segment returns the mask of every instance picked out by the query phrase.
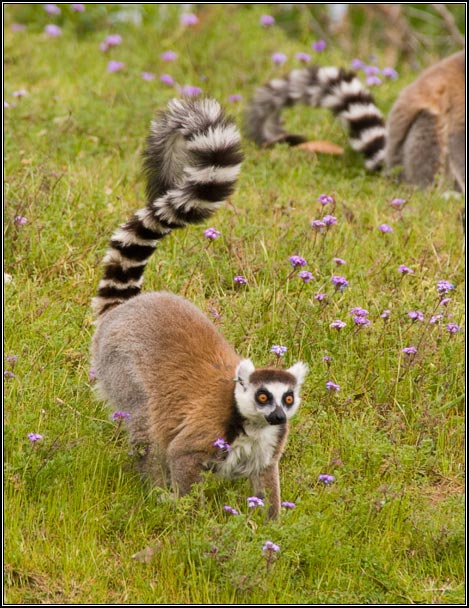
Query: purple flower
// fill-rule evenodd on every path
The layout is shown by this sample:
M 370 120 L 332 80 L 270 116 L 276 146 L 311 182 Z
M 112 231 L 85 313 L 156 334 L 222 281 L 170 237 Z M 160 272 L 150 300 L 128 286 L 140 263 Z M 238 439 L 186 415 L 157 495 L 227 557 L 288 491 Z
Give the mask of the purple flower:
M 318 52 L 322 52 L 326 47 L 326 43 L 324 40 L 320 40 L 312 43 L 312 47 L 314 51 Z
M 53 4 L 45 4 L 44 7 L 45 10 L 48 14 L 53 15 L 57 15 L 61 14 L 61 10 L 57 5 Z
M 381 80 L 379 77 L 375 76 L 368 76 L 366 79 L 366 84 L 369 86 L 375 86 L 380 85 L 382 81 Z
M 42 435 L 38 433 L 28 433 L 27 438 L 33 443 L 34 443 L 43 439 L 43 435 Z
M 150 72 L 145 71 L 141 73 L 141 76 L 144 81 L 150 81 L 154 80 L 156 76 L 155 74 Z
M 287 57 L 284 53 L 278 52 L 276 52 L 272 54 L 271 59 L 273 63 L 277 65 L 281 65 L 285 63 L 287 59 Z
M 299 52 L 295 54 L 295 58 L 299 61 L 306 63 L 310 61 L 311 60 L 311 56 L 308 54 L 304 52 Z
M 76 12 L 84 12 L 85 10 L 85 6 L 86 5 L 77 3 L 75 4 L 71 4 L 71 9 Z
M 354 58 L 351 63 L 351 67 L 353 70 L 357 70 L 362 69 L 364 68 L 366 64 L 362 61 L 356 58 Z
M 327 355 L 324 355 L 321 359 L 327 363 L 329 363 L 332 359 L 333 358 Z
M 173 77 L 167 74 L 162 74 L 160 77 L 160 81 L 169 86 L 173 86 L 174 85 L 174 81 Z
M 386 233 L 391 233 L 393 232 L 393 228 L 386 224 L 381 224 L 378 228 L 381 232 Z
M 105 52 L 110 48 L 120 45 L 122 42 L 122 37 L 118 34 L 112 34 L 107 36 L 105 40 L 100 44 L 100 50 L 104 52 Z
M 336 257 L 334 257 L 333 260 L 338 266 L 345 265 L 346 263 L 346 261 L 340 258 Z
M 50 37 L 59 37 L 62 35 L 62 31 L 60 27 L 54 24 L 49 24 L 45 26 L 44 30 L 46 34 Z
M 307 271 L 300 271 L 298 274 L 298 278 L 299 278 L 304 282 L 302 283 L 307 283 L 315 279 L 311 272 Z
M 4 372 L 4 378 L 7 379 L 12 379 L 16 377 L 16 373 L 15 375 L 12 371 L 6 370 Z
M 275 354 L 279 357 L 282 357 L 287 351 L 288 350 L 287 347 L 280 345 L 273 345 L 269 351 Z
M 430 324 L 434 324 L 441 320 L 443 318 L 443 314 L 435 314 L 437 315 L 432 315 L 429 321 Z
M 353 320 L 356 326 L 366 326 L 371 324 L 371 321 L 365 317 L 361 316 L 355 316 L 354 315 Z
M 199 96 L 202 92 L 202 89 L 199 87 L 191 85 L 184 85 L 181 89 L 181 94 L 190 97 L 195 97 Z
M 331 381 L 327 381 L 326 383 L 326 387 L 328 391 L 329 390 L 337 392 L 340 390 L 340 386 L 337 384 Z
M 28 223 L 28 219 L 26 217 L 20 216 L 16 216 L 14 220 L 15 224 L 20 225 L 25 225 Z
M 223 451 L 227 451 L 227 452 L 231 450 L 231 445 L 227 442 L 226 442 L 224 438 L 217 438 L 212 444 L 212 446 L 216 447 Z
M 360 307 L 354 307 L 350 312 L 350 313 L 353 317 L 354 315 L 360 317 L 367 317 L 369 313 L 368 310 L 364 309 Z
M 211 314 L 217 319 L 221 317 L 221 315 L 213 306 L 210 310 Z
M 226 505 L 223 508 L 224 511 L 232 515 L 237 515 L 240 513 L 235 509 L 230 506 Z
M 326 485 L 334 482 L 335 481 L 335 477 L 332 475 L 325 474 L 321 474 L 318 476 L 318 480 L 323 482 Z
M 314 220 L 310 222 L 310 224 L 314 230 L 315 230 L 318 232 L 322 232 L 326 225 L 322 220 Z
M 112 60 L 108 62 L 107 68 L 107 72 L 110 73 L 114 73 L 119 71 L 126 67 L 124 63 L 119 61 Z
M 262 499 L 255 496 L 253 496 L 247 498 L 248 507 L 253 508 L 260 506 L 258 507 L 263 507 L 264 503 Z
M 439 304 L 441 306 L 447 306 L 448 304 L 451 300 L 451 298 L 447 297 L 442 299 Z
M 171 62 L 176 60 L 178 56 L 176 52 L 169 50 L 170 51 L 166 51 L 161 54 L 161 58 L 162 60 L 167 62 Z
M 402 349 L 402 352 L 405 354 L 412 355 L 417 353 L 417 348 L 414 346 L 410 346 Z
M 326 298 L 327 297 L 326 294 L 320 293 L 319 293 L 314 296 L 314 299 L 318 300 L 320 302 L 324 301 Z
M 388 309 L 387 309 L 383 311 L 383 313 L 379 316 L 384 319 L 388 319 L 391 311 Z
M 195 14 L 191 13 L 182 13 L 180 17 L 180 21 L 182 25 L 187 26 L 191 26 L 196 25 L 200 22 L 198 18 Z
M 11 30 L 15 32 L 22 32 L 26 30 L 26 29 L 25 25 L 17 23 L 13 23 L 11 26 Z
M 334 285 L 337 290 L 338 288 L 341 292 L 342 291 L 349 285 L 348 282 L 344 277 L 335 275 L 331 277 L 331 280 Z
M 301 267 L 306 266 L 307 262 L 303 257 L 295 255 L 291 256 L 290 256 L 289 260 L 292 266 L 296 268 L 297 267 Z
M 214 240 L 218 238 L 221 234 L 221 232 L 217 230 L 212 227 L 210 227 L 205 230 L 204 231 L 204 235 L 207 239 L 212 240 Z
M 399 198 L 393 198 L 389 203 L 389 205 L 395 208 L 401 209 L 406 203 L 407 202 L 405 199 Z
M 248 282 L 247 278 L 241 275 L 237 275 L 233 279 L 235 283 L 240 285 L 247 284 Z
M 461 327 L 458 325 L 454 323 L 450 323 L 446 325 L 446 330 L 452 334 L 459 332 L 460 330 L 461 332 Z
M 339 330 L 343 329 L 346 325 L 346 322 L 345 322 L 341 320 L 335 320 L 330 324 L 330 328 L 333 328 Z
M 17 362 L 19 357 L 18 355 L 7 355 L 6 358 L 7 362 L 11 364 L 12 366 L 16 365 Z
M 368 76 L 376 76 L 380 73 L 380 69 L 376 66 L 372 65 L 364 65 L 363 68 L 364 73 Z
M 287 501 L 283 501 L 282 503 L 281 501 L 281 506 L 288 509 L 292 509 L 296 508 L 296 504 L 292 502 Z
M 416 321 L 416 320 L 420 321 L 424 321 L 424 315 L 422 311 L 418 310 L 419 311 L 410 311 L 408 314 L 408 316 L 411 320 Z
M 401 264 L 398 269 L 398 272 L 402 274 L 412 274 L 415 272 L 404 264 Z
M 6 101 L 2 102 L 4 103 L 4 108 L 8 108 L 13 107 Z
M 263 551 L 266 552 L 278 552 L 280 551 L 280 547 L 271 541 L 266 541 L 266 542 L 262 548 Z
M 322 194 L 318 197 L 317 201 L 321 203 L 324 206 L 328 204 L 334 204 L 335 202 L 334 198 L 332 196 L 324 194 Z
M 389 78 L 395 80 L 398 78 L 398 74 L 397 71 L 390 67 L 386 67 L 382 69 L 382 74 L 387 78 Z
M 25 96 L 29 94 L 28 93 L 25 89 L 20 89 L 16 91 L 15 91 L 12 93 L 13 97 L 20 98 Z
M 333 225 L 337 223 L 337 218 L 331 215 L 327 215 L 322 218 L 322 222 L 327 226 Z
M 264 15 L 261 16 L 259 21 L 260 25 L 265 26 L 270 26 L 274 24 L 275 23 L 275 19 L 273 16 L 264 14 Z
M 94 368 L 90 368 L 89 373 L 89 379 L 91 380 L 95 380 L 97 376 L 96 375 L 96 370 Z
M 233 103 L 237 102 L 242 101 L 243 98 L 241 94 L 233 94 L 229 96 L 229 101 Z
M 450 282 L 446 280 L 441 280 L 437 282 L 437 287 L 438 293 L 444 295 L 448 294 L 451 290 L 455 289 L 455 285 Z
M 131 415 L 129 412 L 121 411 L 116 411 L 112 414 L 111 418 L 115 421 L 118 420 L 128 419 L 132 416 Z

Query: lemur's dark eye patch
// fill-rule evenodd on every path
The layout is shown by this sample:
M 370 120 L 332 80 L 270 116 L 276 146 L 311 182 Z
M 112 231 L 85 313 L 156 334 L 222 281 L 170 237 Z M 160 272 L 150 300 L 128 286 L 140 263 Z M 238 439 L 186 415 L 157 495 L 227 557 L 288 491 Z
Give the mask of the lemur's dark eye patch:
M 284 405 L 288 406 L 292 406 L 294 402 L 294 396 L 293 392 L 286 392 L 283 397 L 283 401 Z
M 268 391 L 261 389 L 256 392 L 255 398 L 256 402 L 260 405 L 266 405 L 271 402 L 272 398 L 272 396 Z

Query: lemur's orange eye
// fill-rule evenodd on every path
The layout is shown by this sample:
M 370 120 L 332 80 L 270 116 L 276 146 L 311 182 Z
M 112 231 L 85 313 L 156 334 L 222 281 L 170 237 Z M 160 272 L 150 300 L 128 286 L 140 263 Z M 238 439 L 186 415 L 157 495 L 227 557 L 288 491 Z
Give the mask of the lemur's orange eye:
M 287 406 L 291 406 L 294 402 L 294 398 L 292 394 L 287 394 L 284 398 L 284 402 Z
M 257 401 L 264 404 L 265 403 L 267 403 L 269 399 L 266 393 L 260 393 L 257 397 Z

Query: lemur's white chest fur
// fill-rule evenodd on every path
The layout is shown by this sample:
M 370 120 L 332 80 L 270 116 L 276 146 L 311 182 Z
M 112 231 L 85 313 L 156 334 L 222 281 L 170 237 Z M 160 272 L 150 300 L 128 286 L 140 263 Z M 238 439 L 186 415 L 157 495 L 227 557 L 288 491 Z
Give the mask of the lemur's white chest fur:
M 217 474 L 224 478 L 249 477 L 254 474 L 258 474 L 268 466 L 271 462 L 279 439 L 279 435 L 282 430 L 279 426 L 272 426 L 270 425 L 261 427 L 250 425 L 246 425 L 244 434 L 239 435 L 232 444 L 229 452 L 226 458 L 217 468 Z

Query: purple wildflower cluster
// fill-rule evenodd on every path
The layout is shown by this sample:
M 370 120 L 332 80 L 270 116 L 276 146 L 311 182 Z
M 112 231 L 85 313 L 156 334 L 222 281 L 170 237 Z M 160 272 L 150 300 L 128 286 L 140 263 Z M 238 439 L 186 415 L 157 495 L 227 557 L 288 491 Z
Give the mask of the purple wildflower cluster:
M 340 386 L 332 381 L 328 381 L 327 380 L 326 385 L 327 390 L 331 391 L 336 392 L 340 391 Z
M 282 357 L 287 351 L 288 350 L 286 346 L 278 345 L 273 345 L 270 350 L 270 352 L 275 354 L 279 357 Z
M 131 415 L 129 412 L 123 411 L 115 411 L 112 415 L 111 417 L 113 421 L 121 421 L 126 419 L 130 419 Z
M 225 505 L 223 508 L 224 511 L 231 515 L 239 515 L 239 512 L 235 509 L 232 507 L 228 505 Z
M 254 496 L 252 496 L 247 498 L 247 504 L 249 508 L 264 507 L 264 502 L 261 498 Z
M 268 542 L 267 540 L 262 548 L 262 550 L 265 552 L 278 552 L 280 551 L 280 547 L 276 544 L 269 540 Z
M 352 70 L 362 70 L 366 78 L 366 84 L 369 86 L 375 86 L 382 83 L 381 75 L 386 79 L 394 80 L 398 78 L 398 73 L 393 67 L 385 67 L 381 69 L 374 65 L 370 65 L 358 59 L 353 59 L 351 63 Z
M 303 267 L 303 266 L 307 265 L 307 263 L 306 259 L 300 256 L 296 255 L 292 255 L 289 259 L 290 263 L 294 268 L 299 267 Z
M 321 194 L 318 198 L 317 200 L 324 206 L 328 204 L 334 205 L 335 204 L 335 200 L 333 196 L 324 194 Z
M 210 227 L 205 230 L 204 231 L 204 236 L 208 239 L 210 240 L 214 240 L 218 238 L 221 234 L 221 232 L 212 227 Z
M 325 474 L 321 474 L 318 476 L 318 480 L 322 482 L 326 485 L 328 485 L 334 482 L 335 482 L 335 476 L 333 475 Z
M 303 282 L 304 283 L 308 283 L 313 280 L 314 280 L 314 277 L 312 273 L 308 271 L 300 271 L 298 274 L 298 278 L 300 278 Z
M 222 451 L 225 452 L 229 452 L 231 449 L 231 445 L 223 438 L 217 438 L 212 444 L 212 446 L 216 447 Z
M 43 435 L 38 433 L 28 433 L 28 435 L 27 436 L 31 443 L 35 443 L 43 439 Z
M 340 330 L 342 329 L 346 326 L 346 322 L 345 322 L 341 320 L 334 320 L 334 321 L 330 323 L 330 327 L 334 329 Z
M 331 280 L 336 290 L 338 290 L 342 291 L 349 286 L 347 279 L 343 277 L 338 275 L 331 276 Z

